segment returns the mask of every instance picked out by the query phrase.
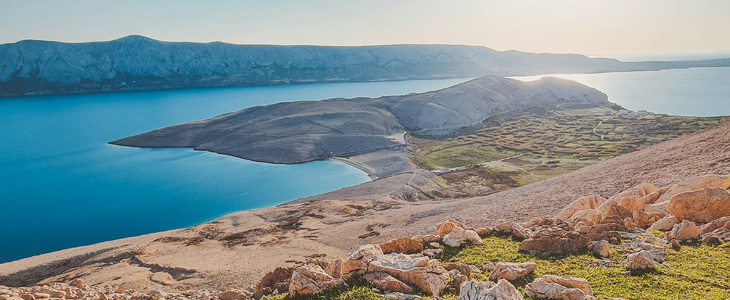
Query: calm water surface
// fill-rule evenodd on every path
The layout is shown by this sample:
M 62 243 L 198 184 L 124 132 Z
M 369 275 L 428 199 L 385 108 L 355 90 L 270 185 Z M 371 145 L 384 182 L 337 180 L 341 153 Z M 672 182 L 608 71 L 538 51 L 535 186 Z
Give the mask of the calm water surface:
M 592 74 L 555 74 L 535 76 L 512 77 L 525 81 L 535 80 L 545 76 L 553 76 L 573 80 L 595 88 L 608 95 L 608 100 L 618 104 L 630 110 L 646 110 L 656 113 L 687 116 L 730 116 L 730 67 L 698 68 L 637 72 L 627 72 Z
M 196 89 L 165 91 L 0 99 L 0 242 L 0 263 L 56 250 L 124 237 L 194 225 L 237 211 L 277 205 L 283 202 L 358 184 L 369 180 L 364 172 L 341 163 L 322 161 L 296 165 L 272 165 L 187 149 L 144 149 L 108 145 L 108 141 L 173 124 L 206 118 L 252 106 L 287 101 L 348 97 L 393 95 L 427 91 L 446 87 L 462 82 L 467 79 L 370 83 L 348 83 L 236 88 Z

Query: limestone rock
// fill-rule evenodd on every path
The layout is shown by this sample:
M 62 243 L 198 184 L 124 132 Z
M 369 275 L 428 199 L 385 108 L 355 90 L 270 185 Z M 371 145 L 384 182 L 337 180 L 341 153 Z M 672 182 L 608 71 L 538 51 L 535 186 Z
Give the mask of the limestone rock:
M 572 215 L 571 219 L 574 220 L 584 220 L 589 222 L 593 224 L 599 223 L 601 221 L 602 217 L 601 213 L 595 209 L 586 209 L 588 210 L 583 210 L 579 211 Z
M 528 296 L 533 297 L 570 300 L 576 299 L 595 299 L 591 286 L 586 279 L 573 277 L 564 277 L 553 275 L 545 275 L 540 278 L 536 279 L 525 287 L 525 292 Z
M 382 296 L 385 298 L 389 298 L 397 300 L 411 300 L 420 299 L 423 297 L 416 295 L 405 294 L 403 293 L 397 292 L 393 292 L 391 293 L 387 293 Z
M 86 284 L 80 279 L 73 279 L 75 280 L 71 281 L 70 285 L 80 289 L 85 289 L 83 290 L 89 289 L 89 286 Z
M 668 189 L 656 202 L 658 203 L 667 202 L 676 195 L 681 193 L 710 187 L 719 187 L 727 190 L 730 186 L 730 176 L 710 175 L 691 178 L 676 184 Z
M 730 192 L 721 187 L 710 187 L 696 190 L 679 193 L 670 198 L 668 208 L 669 213 L 681 220 L 687 220 L 704 223 L 710 222 L 724 216 L 730 216 Z
M 379 245 L 383 253 L 385 254 L 397 252 L 398 253 L 407 253 L 409 254 L 421 252 L 423 249 L 422 244 L 409 237 L 401 237 L 381 244 Z
M 325 272 L 320 266 L 313 264 L 306 264 L 298 267 L 293 271 L 289 286 L 289 296 L 294 297 L 298 295 L 309 295 L 317 293 L 321 290 L 335 287 L 344 283 L 342 279 L 334 278 Z
M 479 228 L 475 230 L 479 236 L 483 236 L 481 237 L 487 236 L 492 234 L 494 230 L 494 228 L 488 227 L 484 228 Z
M 605 258 L 609 256 L 610 244 L 609 242 L 602 240 L 600 241 L 595 241 L 590 244 L 589 249 L 590 250 L 596 255 L 600 257 Z
M 570 253 L 575 252 L 588 246 L 590 242 L 589 238 L 585 235 L 574 231 L 568 231 L 557 228 L 547 228 L 536 231 L 530 239 L 527 239 L 521 242 L 519 246 L 519 251 L 526 252 L 535 255 L 544 255 L 544 256 L 556 254 Z
M 499 224 L 497 225 L 496 226 L 497 229 L 501 231 L 509 231 L 511 230 L 514 223 L 512 220 L 501 220 Z
M 467 276 L 471 276 L 472 270 L 469 265 L 462 263 L 454 262 L 450 262 L 445 268 L 445 269 L 450 271 L 452 270 L 456 270 L 460 273 Z
M 537 268 L 537 264 L 533 262 L 529 262 L 525 263 L 497 263 L 493 272 L 489 276 L 490 280 L 507 279 L 505 280 L 513 281 L 519 278 L 527 275 L 533 272 Z
M 438 260 L 434 260 L 420 255 L 411 255 L 396 253 L 391 253 L 376 257 L 369 265 L 369 269 L 378 272 L 385 272 L 406 283 L 412 285 L 417 286 L 424 291 L 436 296 L 444 289 L 447 283 L 449 276 L 447 272 L 444 268 L 439 266 Z
M 680 241 L 689 240 L 698 240 L 700 236 L 700 232 L 696 224 L 687 220 L 685 220 L 680 223 L 675 224 L 671 231 L 666 234 L 667 242 L 675 239 Z
M 559 213 L 556 217 L 557 219 L 566 220 L 571 218 L 576 212 L 589 209 L 595 209 L 606 200 L 598 195 L 592 195 L 590 196 L 582 197 L 572 202 Z
M 496 284 L 490 281 L 486 282 L 470 281 L 462 283 L 460 287 L 459 300 L 520 300 L 524 299 L 519 291 L 507 280 L 501 279 Z
M 527 239 L 531 237 L 533 233 L 530 229 L 527 229 L 516 223 L 514 223 L 511 229 L 512 231 L 513 236 L 521 240 Z
M 628 255 L 628 256 L 624 265 L 627 269 L 632 270 L 638 270 L 650 268 L 657 264 L 657 263 L 652 256 L 650 252 L 646 250 L 644 250 Z
M 444 251 L 441 249 L 428 249 L 423 251 L 423 254 L 430 257 L 433 257 L 442 253 Z
M 419 243 L 427 243 L 436 242 L 441 240 L 441 236 L 437 235 L 429 234 L 431 235 L 418 235 L 413 237 L 413 241 L 414 240 Z
M 392 276 L 386 273 L 380 272 L 376 272 L 374 273 L 369 273 L 364 276 L 364 278 L 367 282 L 372 284 L 379 289 L 384 291 L 393 292 L 403 292 L 408 293 L 412 292 L 412 288 L 406 284 Z
M 701 237 L 703 243 L 717 243 L 730 241 L 730 216 L 724 217 L 704 225 L 699 228 Z
M 633 222 L 634 226 L 643 229 L 645 229 L 657 221 L 663 218 L 665 215 L 661 213 L 653 212 L 655 213 L 640 211 L 634 211 L 631 218 Z M 627 225 L 627 229 L 629 229 L 628 227 Z
M 674 225 L 678 223 L 679 221 L 677 218 L 671 215 L 666 215 L 661 219 L 652 224 L 647 230 L 648 232 L 655 231 L 667 231 L 672 229 Z
M 457 221 L 453 220 L 445 220 L 438 225 L 436 231 L 436 235 L 441 236 L 442 236 L 451 232 L 453 228 L 458 227 L 465 229 L 466 227 L 461 223 Z
M 470 242 L 477 245 L 481 245 L 482 241 L 478 234 L 472 230 L 467 230 L 461 227 L 453 227 L 450 232 L 443 236 L 443 242 L 448 245 L 452 247 L 459 247 L 465 242 Z
M 369 262 L 376 257 L 384 254 L 382 250 L 379 245 L 367 244 L 360 247 L 355 251 L 349 254 L 348 258 L 354 260 L 361 260 L 365 262 Z

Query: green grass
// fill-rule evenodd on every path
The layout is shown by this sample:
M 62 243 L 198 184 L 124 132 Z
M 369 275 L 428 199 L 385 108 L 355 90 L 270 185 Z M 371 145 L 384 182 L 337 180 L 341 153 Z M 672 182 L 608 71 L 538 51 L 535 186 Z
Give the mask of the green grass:
M 473 144 L 469 145 L 460 145 L 456 146 L 442 145 L 430 147 L 424 150 L 426 154 L 418 158 L 418 163 L 420 167 L 427 169 L 452 168 L 492 161 L 511 156 L 514 153 L 510 153 L 496 150 L 492 147 L 485 147 L 480 145 Z

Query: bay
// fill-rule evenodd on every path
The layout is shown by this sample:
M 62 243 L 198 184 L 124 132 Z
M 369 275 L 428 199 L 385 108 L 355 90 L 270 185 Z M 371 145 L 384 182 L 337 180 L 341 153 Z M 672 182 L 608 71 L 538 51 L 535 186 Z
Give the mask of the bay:
M 144 149 L 108 145 L 108 141 L 178 123 L 204 119 L 248 107 L 286 101 L 313 100 L 341 97 L 372 97 L 430 91 L 454 85 L 466 79 L 358 83 L 341 83 L 277 86 L 198 89 L 12 98 L 0 99 L 0 256 L 1 263 L 52 251 L 130 236 L 196 225 L 236 211 L 265 207 L 358 184 L 369 180 L 367 174 L 355 168 L 334 161 L 320 161 L 294 165 L 279 165 L 259 163 L 222 155 L 185 149 Z

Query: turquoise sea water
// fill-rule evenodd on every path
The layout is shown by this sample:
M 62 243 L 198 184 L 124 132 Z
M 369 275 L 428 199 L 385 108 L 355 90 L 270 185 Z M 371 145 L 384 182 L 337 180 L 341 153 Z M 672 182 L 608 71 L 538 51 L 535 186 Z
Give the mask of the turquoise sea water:
M 550 76 L 564 78 L 576 81 L 595 88 L 607 94 L 609 101 L 616 103 L 630 110 L 645 110 L 656 113 L 687 116 L 730 116 L 730 67 L 720 67 L 718 68 L 703 68 L 675 69 L 656 71 L 606 73 L 598 74 L 554 74 L 538 76 L 532 76 L 512 77 L 520 80 L 527 81 L 535 80 L 545 76 Z
M 272 206 L 291 200 L 358 184 L 370 180 L 364 172 L 341 163 L 321 161 L 295 165 L 276 165 L 252 162 L 237 158 L 186 149 L 143 149 L 108 145 L 108 141 L 173 124 L 203 119 L 252 106 L 287 101 L 348 97 L 393 95 L 427 91 L 446 87 L 462 82 L 467 79 L 370 83 L 349 83 L 233 88 L 200 89 L 0 99 L 0 254 L 0 263 L 56 250 L 124 237 L 195 225 L 235 211 Z

